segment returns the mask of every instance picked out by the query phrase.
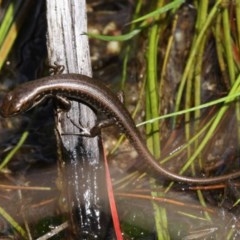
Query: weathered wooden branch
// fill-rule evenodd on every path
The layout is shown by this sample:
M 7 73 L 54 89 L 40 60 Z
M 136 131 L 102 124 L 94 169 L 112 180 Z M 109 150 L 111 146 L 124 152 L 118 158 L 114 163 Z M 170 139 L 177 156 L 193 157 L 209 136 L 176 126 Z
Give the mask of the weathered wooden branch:
M 90 138 L 78 136 L 79 130 L 72 122 L 80 123 L 84 126 L 93 126 L 96 121 L 95 113 L 87 106 L 76 102 L 72 102 L 72 106 L 69 112 L 56 112 L 57 140 L 58 144 L 60 177 L 62 184 L 62 193 L 66 200 L 67 211 L 70 212 L 69 226 L 76 239 L 105 239 L 107 229 L 109 220 L 109 204 L 107 198 L 107 192 L 105 182 L 105 174 L 104 165 L 102 159 L 102 147 L 100 137 Z M 86 6 L 85 1 L 73 0 L 48 0 L 47 5 L 48 41 L 48 54 L 50 65 L 56 63 L 65 67 L 64 73 L 78 73 L 90 76 L 92 75 L 88 42 L 88 37 L 82 33 L 87 32 Z

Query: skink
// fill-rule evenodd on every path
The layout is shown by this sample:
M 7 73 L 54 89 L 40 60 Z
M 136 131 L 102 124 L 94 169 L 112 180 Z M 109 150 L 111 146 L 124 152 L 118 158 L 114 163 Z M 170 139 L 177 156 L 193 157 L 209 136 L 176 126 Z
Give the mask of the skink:
M 147 148 L 144 143 L 144 141 L 131 116 L 117 96 L 100 81 L 94 79 L 80 74 L 63 74 L 59 75 L 55 75 L 24 83 L 8 93 L 6 95 L 3 99 L 0 109 L 0 114 L 4 117 L 10 117 L 25 112 L 41 103 L 48 98 L 53 98 L 57 99 L 63 103 L 69 108 L 70 106 L 68 100 L 74 100 L 80 102 L 85 103 L 97 111 L 105 114 L 109 118 L 113 119 L 115 124 L 126 136 L 143 160 L 160 174 L 170 180 L 194 184 L 200 184 L 204 185 L 209 184 L 213 184 L 229 180 L 235 178 L 240 177 L 240 171 L 233 173 L 221 176 L 206 178 L 194 178 L 182 176 L 175 173 L 171 172 L 159 165 Z

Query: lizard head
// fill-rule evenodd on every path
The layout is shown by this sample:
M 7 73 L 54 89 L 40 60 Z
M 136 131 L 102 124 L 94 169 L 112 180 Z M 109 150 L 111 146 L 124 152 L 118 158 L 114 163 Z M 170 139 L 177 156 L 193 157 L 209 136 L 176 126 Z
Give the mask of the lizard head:
M 29 110 L 39 103 L 39 101 L 37 97 L 37 93 L 33 90 L 33 91 L 28 90 L 24 83 L 23 85 L 19 86 L 15 89 L 7 93 L 2 100 L 0 106 L 0 115 L 4 117 L 9 117 L 14 116 L 18 114 L 23 113 Z

